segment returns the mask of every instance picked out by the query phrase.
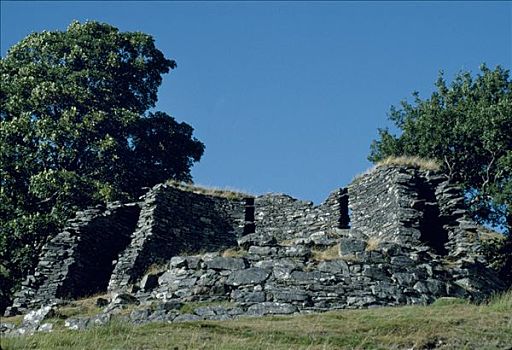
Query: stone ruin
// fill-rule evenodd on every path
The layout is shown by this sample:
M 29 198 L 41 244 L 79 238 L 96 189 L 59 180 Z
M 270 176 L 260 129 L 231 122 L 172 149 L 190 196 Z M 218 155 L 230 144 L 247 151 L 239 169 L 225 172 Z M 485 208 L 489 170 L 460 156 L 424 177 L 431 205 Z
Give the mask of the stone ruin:
M 378 167 L 354 180 L 349 186 L 332 192 L 325 202 L 318 206 L 280 194 L 253 196 L 199 193 L 193 189 L 171 184 L 160 184 L 154 187 L 137 203 L 122 204 L 116 203 L 79 212 L 66 228 L 45 245 L 35 272 L 27 277 L 5 315 L 13 315 L 68 300 L 108 291 L 113 297 L 103 313 L 104 317 L 128 300 L 140 306 L 130 316 L 135 323 L 150 320 L 179 321 L 201 319 L 227 319 L 242 316 L 315 312 L 336 309 L 429 303 L 440 297 L 450 296 L 479 299 L 507 288 L 481 255 L 479 228 L 466 214 L 463 192 L 440 173 L 408 167 L 386 165 Z M 175 305 L 195 301 L 231 303 L 229 305 L 198 308 L 193 314 L 179 314 Z

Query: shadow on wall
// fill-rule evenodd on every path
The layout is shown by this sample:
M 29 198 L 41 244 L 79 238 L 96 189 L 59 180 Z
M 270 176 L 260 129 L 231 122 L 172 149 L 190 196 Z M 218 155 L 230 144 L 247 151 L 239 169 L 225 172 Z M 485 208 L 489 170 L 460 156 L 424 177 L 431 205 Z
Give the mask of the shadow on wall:
M 443 223 L 440 217 L 440 211 L 435 192 L 435 188 L 430 184 L 426 182 L 424 178 L 418 176 L 417 189 L 418 199 L 416 208 L 422 211 L 423 215 L 420 219 L 419 226 L 420 234 L 421 232 L 420 240 L 432 248 L 438 255 L 446 255 L 448 252 L 445 245 L 448 241 L 448 232 L 443 227 Z
M 215 251 L 235 246 L 238 240 L 245 232 L 249 233 L 254 227 L 253 217 L 254 207 L 254 200 L 250 198 L 237 197 L 233 198 L 209 195 L 188 191 L 169 185 L 162 185 L 154 188 L 146 195 L 138 223 L 129 245 L 121 255 L 112 275 L 108 288 L 112 290 L 123 289 L 135 282 L 153 265 L 158 265 L 166 262 L 172 257 L 179 254 L 193 254 L 202 252 Z
M 81 239 L 75 254 L 75 263 L 69 267 L 68 277 L 59 289 L 58 297 L 70 299 L 76 299 L 87 296 L 106 291 L 112 273 L 114 268 L 114 262 L 118 256 L 128 245 L 131 239 L 131 235 L 136 227 L 140 209 L 138 206 L 129 206 L 118 209 L 112 216 L 101 216 L 94 219 L 86 226 L 81 231 Z

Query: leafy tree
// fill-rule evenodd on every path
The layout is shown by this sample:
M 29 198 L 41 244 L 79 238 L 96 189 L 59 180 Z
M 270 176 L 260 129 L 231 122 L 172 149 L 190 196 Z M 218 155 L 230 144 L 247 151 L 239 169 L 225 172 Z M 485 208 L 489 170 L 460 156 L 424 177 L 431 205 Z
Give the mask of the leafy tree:
M 147 111 L 157 102 L 157 90 L 165 73 L 176 67 L 175 61 L 167 59 L 155 46 L 153 38 L 147 34 L 136 32 L 121 32 L 113 26 L 96 22 L 74 22 L 64 31 L 47 31 L 31 34 L 10 49 L 0 61 L 1 86 L 0 91 L 0 254 L 1 268 L 9 283 L 2 283 L 3 293 L 33 268 L 41 245 L 62 227 L 64 223 L 77 209 L 103 202 L 115 200 L 131 200 L 143 193 L 143 189 L 168 179 L 191 181 L 190 169 L 193 163 L 200 160 L 205 146 L 192 136 L 193 128 L 185 123 L 179 123 L 163 112 L 151 113 Z
M 417 92 L 413 94 L 415 102 L 402 101 L 399 108 L 392 107 L 388 117 L 401 132 L 398 136 L 393 134 L 387 129 L 379 129 L 379 139 L 372 142 L 369 160 L 375 162 L 392 155 L 409 155 L 438 159 L 443 165 L 444 171 L 456 182 L 460 183 L 465 189 L 472 215 L 479 222 L 508 228 L 508 232 L 512 233 L 512 82 L 508 71 L 498 66 L 493 70 L 483 65 L 474 79 L 469 72 L 460 72 L 449 86 L 440 73 L 436 83 L 436 91 L 427 99 L 422 100 Z

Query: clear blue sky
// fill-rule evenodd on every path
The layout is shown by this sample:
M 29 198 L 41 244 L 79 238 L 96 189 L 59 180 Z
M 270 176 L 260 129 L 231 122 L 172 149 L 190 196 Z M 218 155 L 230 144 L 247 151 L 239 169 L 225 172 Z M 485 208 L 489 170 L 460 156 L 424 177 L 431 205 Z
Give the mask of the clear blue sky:
M 512 2 L 148 2 L 27 2 L 1 1 L 1 55 L 5 55 L 8 48 L 31 32 L 46 30 L 64 30 L 72 20 L 95 20 L 109 23 L 124 31 L 140 31 L 152 34 L 160 51 L 178 62 L 178 68 L 165 77 L 159 93 L 157 108 L 194 127 L 196 137 L 206 144 L 204 158 L 192 170 L 197 184 L 241 189 L 256 194 L 268 192 L 284 192 L 299 198 L 321 202 L 335 188 L 347 185 L 353 177 L 370 166 L 366 159 L 371 141 L 377 136 L 377 128 L 389 125 L 386 116 L 390 106 L 411 95 L 415 89 L 425 98 L 431 93 L 438 71 L 444 70 L 449 81 L 460 69 L 475 72 L 483 61 L 493 68 L 498 64 L 508 69 L 512 66 Z

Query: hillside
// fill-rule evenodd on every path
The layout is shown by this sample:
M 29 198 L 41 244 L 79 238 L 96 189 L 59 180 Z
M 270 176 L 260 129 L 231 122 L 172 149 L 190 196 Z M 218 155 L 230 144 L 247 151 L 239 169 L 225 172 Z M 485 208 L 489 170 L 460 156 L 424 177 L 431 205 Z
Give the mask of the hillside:
M 191 349 L 468 349 L 512 349 L 512 291 L 502 296 L 481 304 L 472 304 L 462 299 L 442 298 L 428 306 L 387 307 L 361 310 L 343 310 L 311 315 L 247 318 L 231 321 L 201 321 L 170 324 L 154 323 L 138 326 L 115 320 L 107 325 L 88 329 L 80 332 L 62 329 L 63 319 L 56 316 L 48 321 L 55 324 L 52 333 L 40 333 L 27 337 L 1 338 L 1 349 Z M 89 312 L 87 301 L 82 301 L 80 312 Z M 73 312 L 72 308 L 62 310 L 62 314 Z M 16 318 L 9 318 L 2 321 L 16 321 Z

